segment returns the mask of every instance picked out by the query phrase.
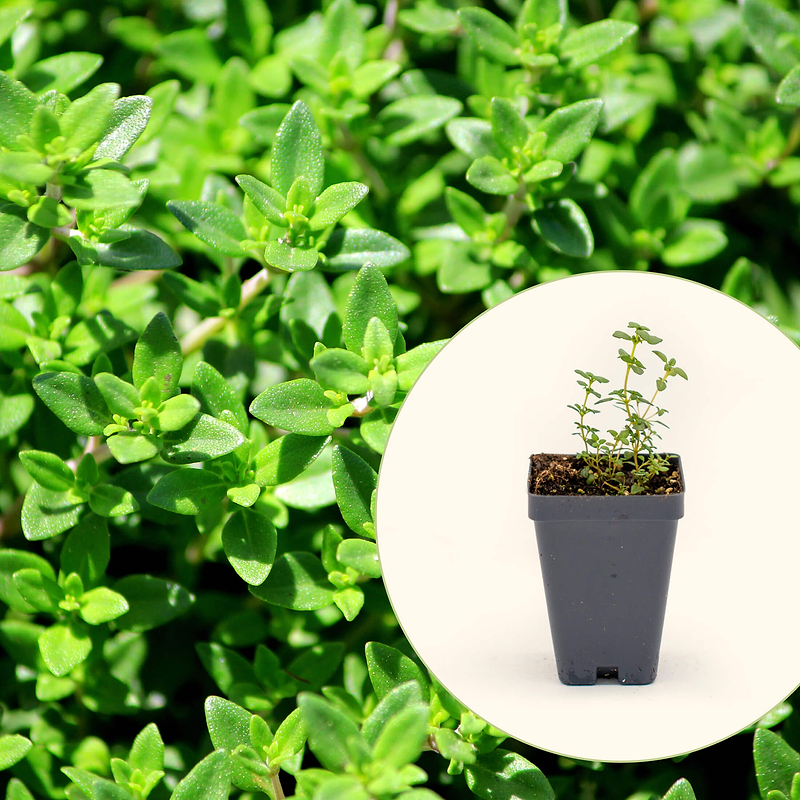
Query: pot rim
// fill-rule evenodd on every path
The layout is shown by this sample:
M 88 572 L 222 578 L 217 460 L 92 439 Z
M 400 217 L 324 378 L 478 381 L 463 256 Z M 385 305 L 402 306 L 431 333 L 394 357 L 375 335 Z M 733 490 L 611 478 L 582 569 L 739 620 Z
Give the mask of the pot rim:
M 662 453 L 661 455 L 677 458 L 683 491 L 669 494 L 607 495 L 541 495 L 530 492 L 534 466 L 530 463 L 528 477 L 528 516 L 534 521 L 557 522 L 585 520 L 634 521 L 676 520 L 683 517 L 686 488 L 685 478 L 680 455 L 675 453 Z M 545 455 L 576 455 L 549 453 Z

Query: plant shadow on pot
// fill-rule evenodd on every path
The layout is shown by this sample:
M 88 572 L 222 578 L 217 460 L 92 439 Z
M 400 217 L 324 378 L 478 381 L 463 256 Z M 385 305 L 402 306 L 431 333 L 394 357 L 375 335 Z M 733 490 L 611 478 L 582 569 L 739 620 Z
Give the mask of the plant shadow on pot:
M 668 494 L 606 495 L 538 495 L 531 490 L 535 483 L 534 455 L 531 459 L 528 486 L 529 517 L 534 521 L 559 680 L 566 685 L 594 685 L 599 677 L 616 677 L 622 685 L 651 684 L 656 678 L 675 539 L 679 519 L 683 517 L 685 485 L 680 457 L 669 454 L 670 463 L 679 472 L 682 491 Z

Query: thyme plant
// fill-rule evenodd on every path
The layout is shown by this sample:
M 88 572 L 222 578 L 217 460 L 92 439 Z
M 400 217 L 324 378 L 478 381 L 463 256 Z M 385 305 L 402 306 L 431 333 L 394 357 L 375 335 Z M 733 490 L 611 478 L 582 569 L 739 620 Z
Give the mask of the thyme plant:
M 654 425 L 669 427 L 659 418 L 668 412 L 654 402 L 666 389 L 670 378 L 676 375 L 688 381 L 687 373 L 677 365 L 676 360 L 655 349 L 651 352 L 662 362 L 652 395 L 648 398 L 630 385 L 631 374 L 639 376 L 644 374 L 646 367 L 636 353 L 640 345 L 656 346 L 664 340 L 651 333 L 649 328 L 631 321 L 627 326 L 632 332 L 616 330 L 612 337 L 629 342 L 630 350 L 619 348 L 618 358 L 626 365 L 622 387 L 609 391 L 605 397 L 595 388 L 610 382 L 607 378 L 582 370 L 574 370 L 583 379 L 576 382 L 585 390 L 582 403 L 567 406 L 578 414 L 576 435 L 580 436 L 585 448 L 577 455 L 584 465 L 580 473 L 588 485 L 599 485 L 610 494 L 637 494 L 648 491 L 654 478 L 671 470 L 669 455 L 656 452 L 656 440 L 662 438 Z M 625 424 L 618 430 L 607 429 L 608 438 L 601 435 L 600 430 L 589 424 L 590 415 L 601 413 L 595 406 L 611 402 L 624 414 Z

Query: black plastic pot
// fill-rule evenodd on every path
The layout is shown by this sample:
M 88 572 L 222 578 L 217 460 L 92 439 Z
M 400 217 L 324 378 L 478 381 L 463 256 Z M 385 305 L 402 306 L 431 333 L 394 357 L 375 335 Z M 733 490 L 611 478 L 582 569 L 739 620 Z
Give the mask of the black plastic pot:
M 534 519 L 559 680 L 568 685 L 595 685 L 598 676 L 616 676 L 622 685 L 651 684 L 656 678 L 677 524 L 684 512 L 684 493 L 664 495 L 588 496 L 537 495 L 529 492 L 529 518 Z M 685 488 L 680 458 L 676 456 L 682 483 Z

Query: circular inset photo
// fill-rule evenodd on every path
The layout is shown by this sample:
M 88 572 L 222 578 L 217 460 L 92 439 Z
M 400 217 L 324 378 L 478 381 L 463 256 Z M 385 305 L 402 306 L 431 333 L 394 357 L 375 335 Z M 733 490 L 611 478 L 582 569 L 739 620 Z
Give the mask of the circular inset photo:
M 377 498 L 377 538 L 385 585 L 404 632 L 429 671 L 463 704 L 504 732 L 533 746 L 575 758 L 602 761 L 639 761 L 672 757 L 711 745 L 745 728 L 787 697 L 800 684 L 800 640 L 785 639 L 784 631 L 795 622 L 796 590 L 791 571 L 800 556 L 796 494 L 800 430 L 794 422 L 793 404 L 800 393 L 800 350 L 766 318 L 722 293 L 685 279 L 642 272 L 597 272 L 534 286 L 484 313 L 454 337 L 420 377 L 398 414 L 380 470 Z M 773 642 L 781 642 L 780 658 L 764 660 Z

